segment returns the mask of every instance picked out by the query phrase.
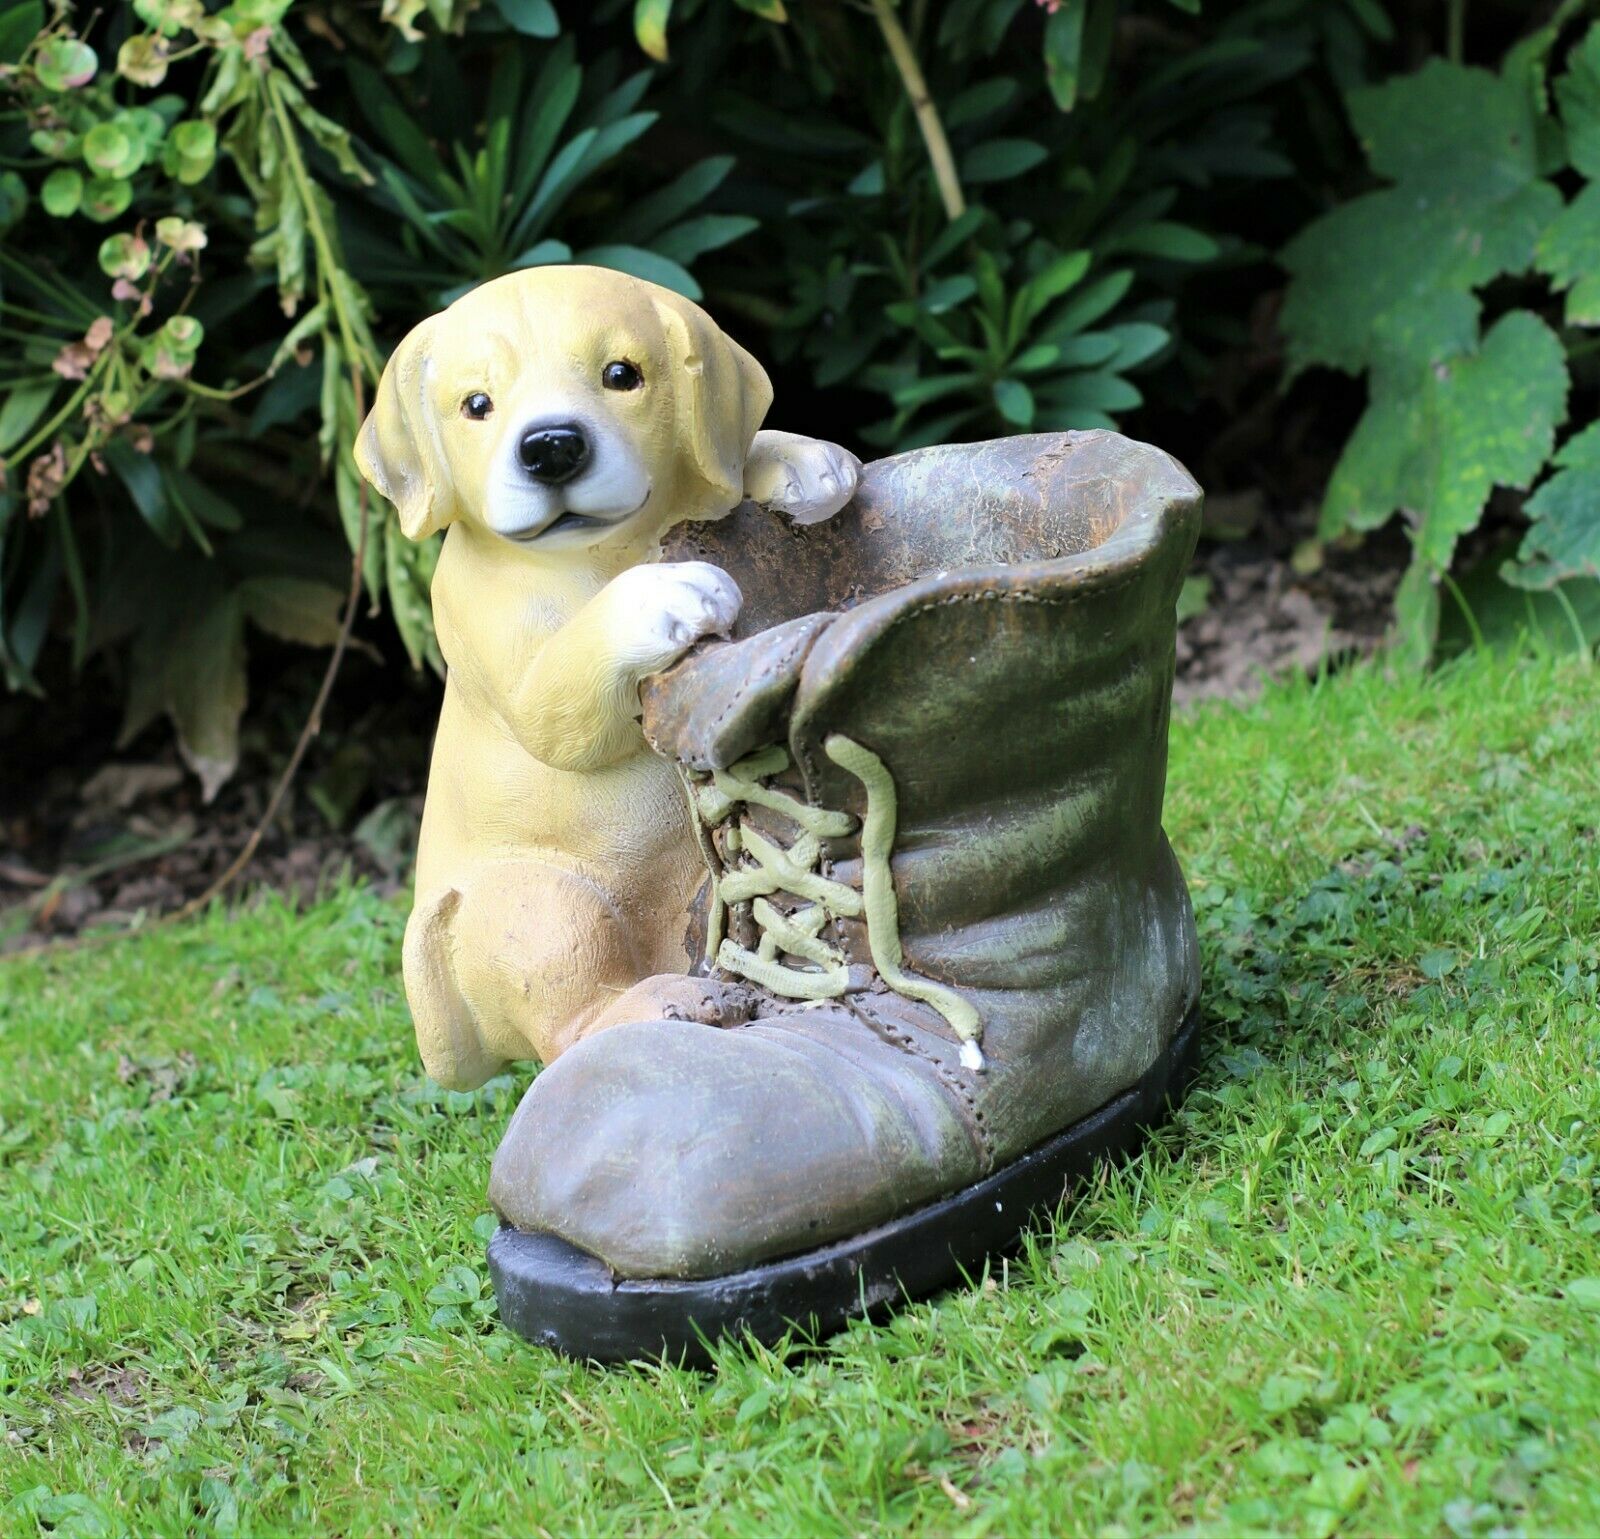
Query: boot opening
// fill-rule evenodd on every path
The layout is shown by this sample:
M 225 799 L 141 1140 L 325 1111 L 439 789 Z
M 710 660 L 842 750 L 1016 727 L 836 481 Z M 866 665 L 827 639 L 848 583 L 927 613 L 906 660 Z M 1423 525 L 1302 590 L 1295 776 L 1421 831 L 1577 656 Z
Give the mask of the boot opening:
M 746 599 L 734 637 L 741 639 L 803 614 L 843 610 L 921 577 L 959 569 L 1014 565 L 1084 556 L 1107 543 L 1146 507 L 1147 457 L 1173 462 L 1116 434 L 1098 431 L 1029 435 L 971 444 L 933 446 L 867 464 L 855 499 L 830 521 L 803 528 L 747 502 L 719 522 L 682 525 L 666 537 L 663 560 L 709 560 L 733 574 Z

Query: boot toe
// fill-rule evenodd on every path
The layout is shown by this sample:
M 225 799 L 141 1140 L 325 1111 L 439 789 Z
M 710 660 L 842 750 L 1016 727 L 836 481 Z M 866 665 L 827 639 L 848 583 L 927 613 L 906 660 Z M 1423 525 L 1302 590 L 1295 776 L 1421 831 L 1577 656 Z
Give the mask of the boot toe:
M 809 1011 L 797 1030 L 772 1021 L 733 1030 L 667 1019 L 618 1025 L 575 1046 L 534 1080 L 493 1161 L 489 1198 L 503 1219 L 525 1230 L 555 1233 L 629 1278 L 721 1276 L 862 1231 L 976 1178 L 980 1159 L 970 1133 L 925 1063 L 875 1041 L 862 1045 L 855 1021 Z

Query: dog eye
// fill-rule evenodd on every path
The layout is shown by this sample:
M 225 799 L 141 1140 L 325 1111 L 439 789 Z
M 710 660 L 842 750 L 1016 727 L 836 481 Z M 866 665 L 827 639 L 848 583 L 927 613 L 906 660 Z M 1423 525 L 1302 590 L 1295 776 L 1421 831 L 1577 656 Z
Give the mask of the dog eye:
M 629 391 L 639 388 L 643 383 L 643 377 L 639 369 L 633 364 L 624 360 L 614 360 L 606 364 L 602 372 L 602 383 L 606 389 L 621 391 Z
M 484 392 L 474 392 L 465 398 L 461 408 L 464 415 L 475 420 L 481 420 L 489 416 L 493 409 L 492 399 Z

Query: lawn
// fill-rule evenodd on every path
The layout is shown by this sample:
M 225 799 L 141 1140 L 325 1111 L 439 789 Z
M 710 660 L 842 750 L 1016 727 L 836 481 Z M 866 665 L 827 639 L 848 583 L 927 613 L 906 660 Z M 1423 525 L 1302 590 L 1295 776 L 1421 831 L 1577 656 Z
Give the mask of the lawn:
M 1581 1534 L 1600 1530 L 1600 672 L 1569 661 L 1480 659 L 1422 681 L 1387 681 L 1370 667 L 1175 724 L 1167 826 L 1194 888 L 1204 952 L 1210 1046 L 1191 1100 L 1143 1156 L 1078 1195 L 1057 1228 L 971 1288 L 907 1310 L 886 1328 L 856 1327 L 819 1351 L 725 1348 L 707 1375 L 659 1365 L 600 1371 L 526 1348 L 498 1331 L 483 1271 L 486 1165 L 521 1082 L 446 1094 L 420 1075 L 397 982 L 403 909 L 347 887 L 302 913 L 269 898 L 116 946 L 0 966 L 0 1433 L 0 1531 L 8 1535 L 245 1533 L 762 1534 Z

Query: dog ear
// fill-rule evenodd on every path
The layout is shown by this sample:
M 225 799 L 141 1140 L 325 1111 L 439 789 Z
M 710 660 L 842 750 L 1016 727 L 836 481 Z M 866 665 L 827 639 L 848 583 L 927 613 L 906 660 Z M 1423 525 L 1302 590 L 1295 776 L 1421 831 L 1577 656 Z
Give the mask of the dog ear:
M 725 335 L 702 309 L 672 293 L 652 296 L 666 333 L 674 363 L 675 431 L 707 493 L 700 517 L 718 517 L 732 510 L 743 498 L 743 466 L 751 444 L 770 406 L 773 390 L 765 370 L 747 350 Z
M 440 317 L 433 316 L 413 328 L 393 352 L 380 379 L 376 399 L 357 437 L 354 456 L 358 470 L 396 509 L 403 534 L 418 542 L 454 521 L 457 512 L 426 389 L 426 374 L 434 328 Z

